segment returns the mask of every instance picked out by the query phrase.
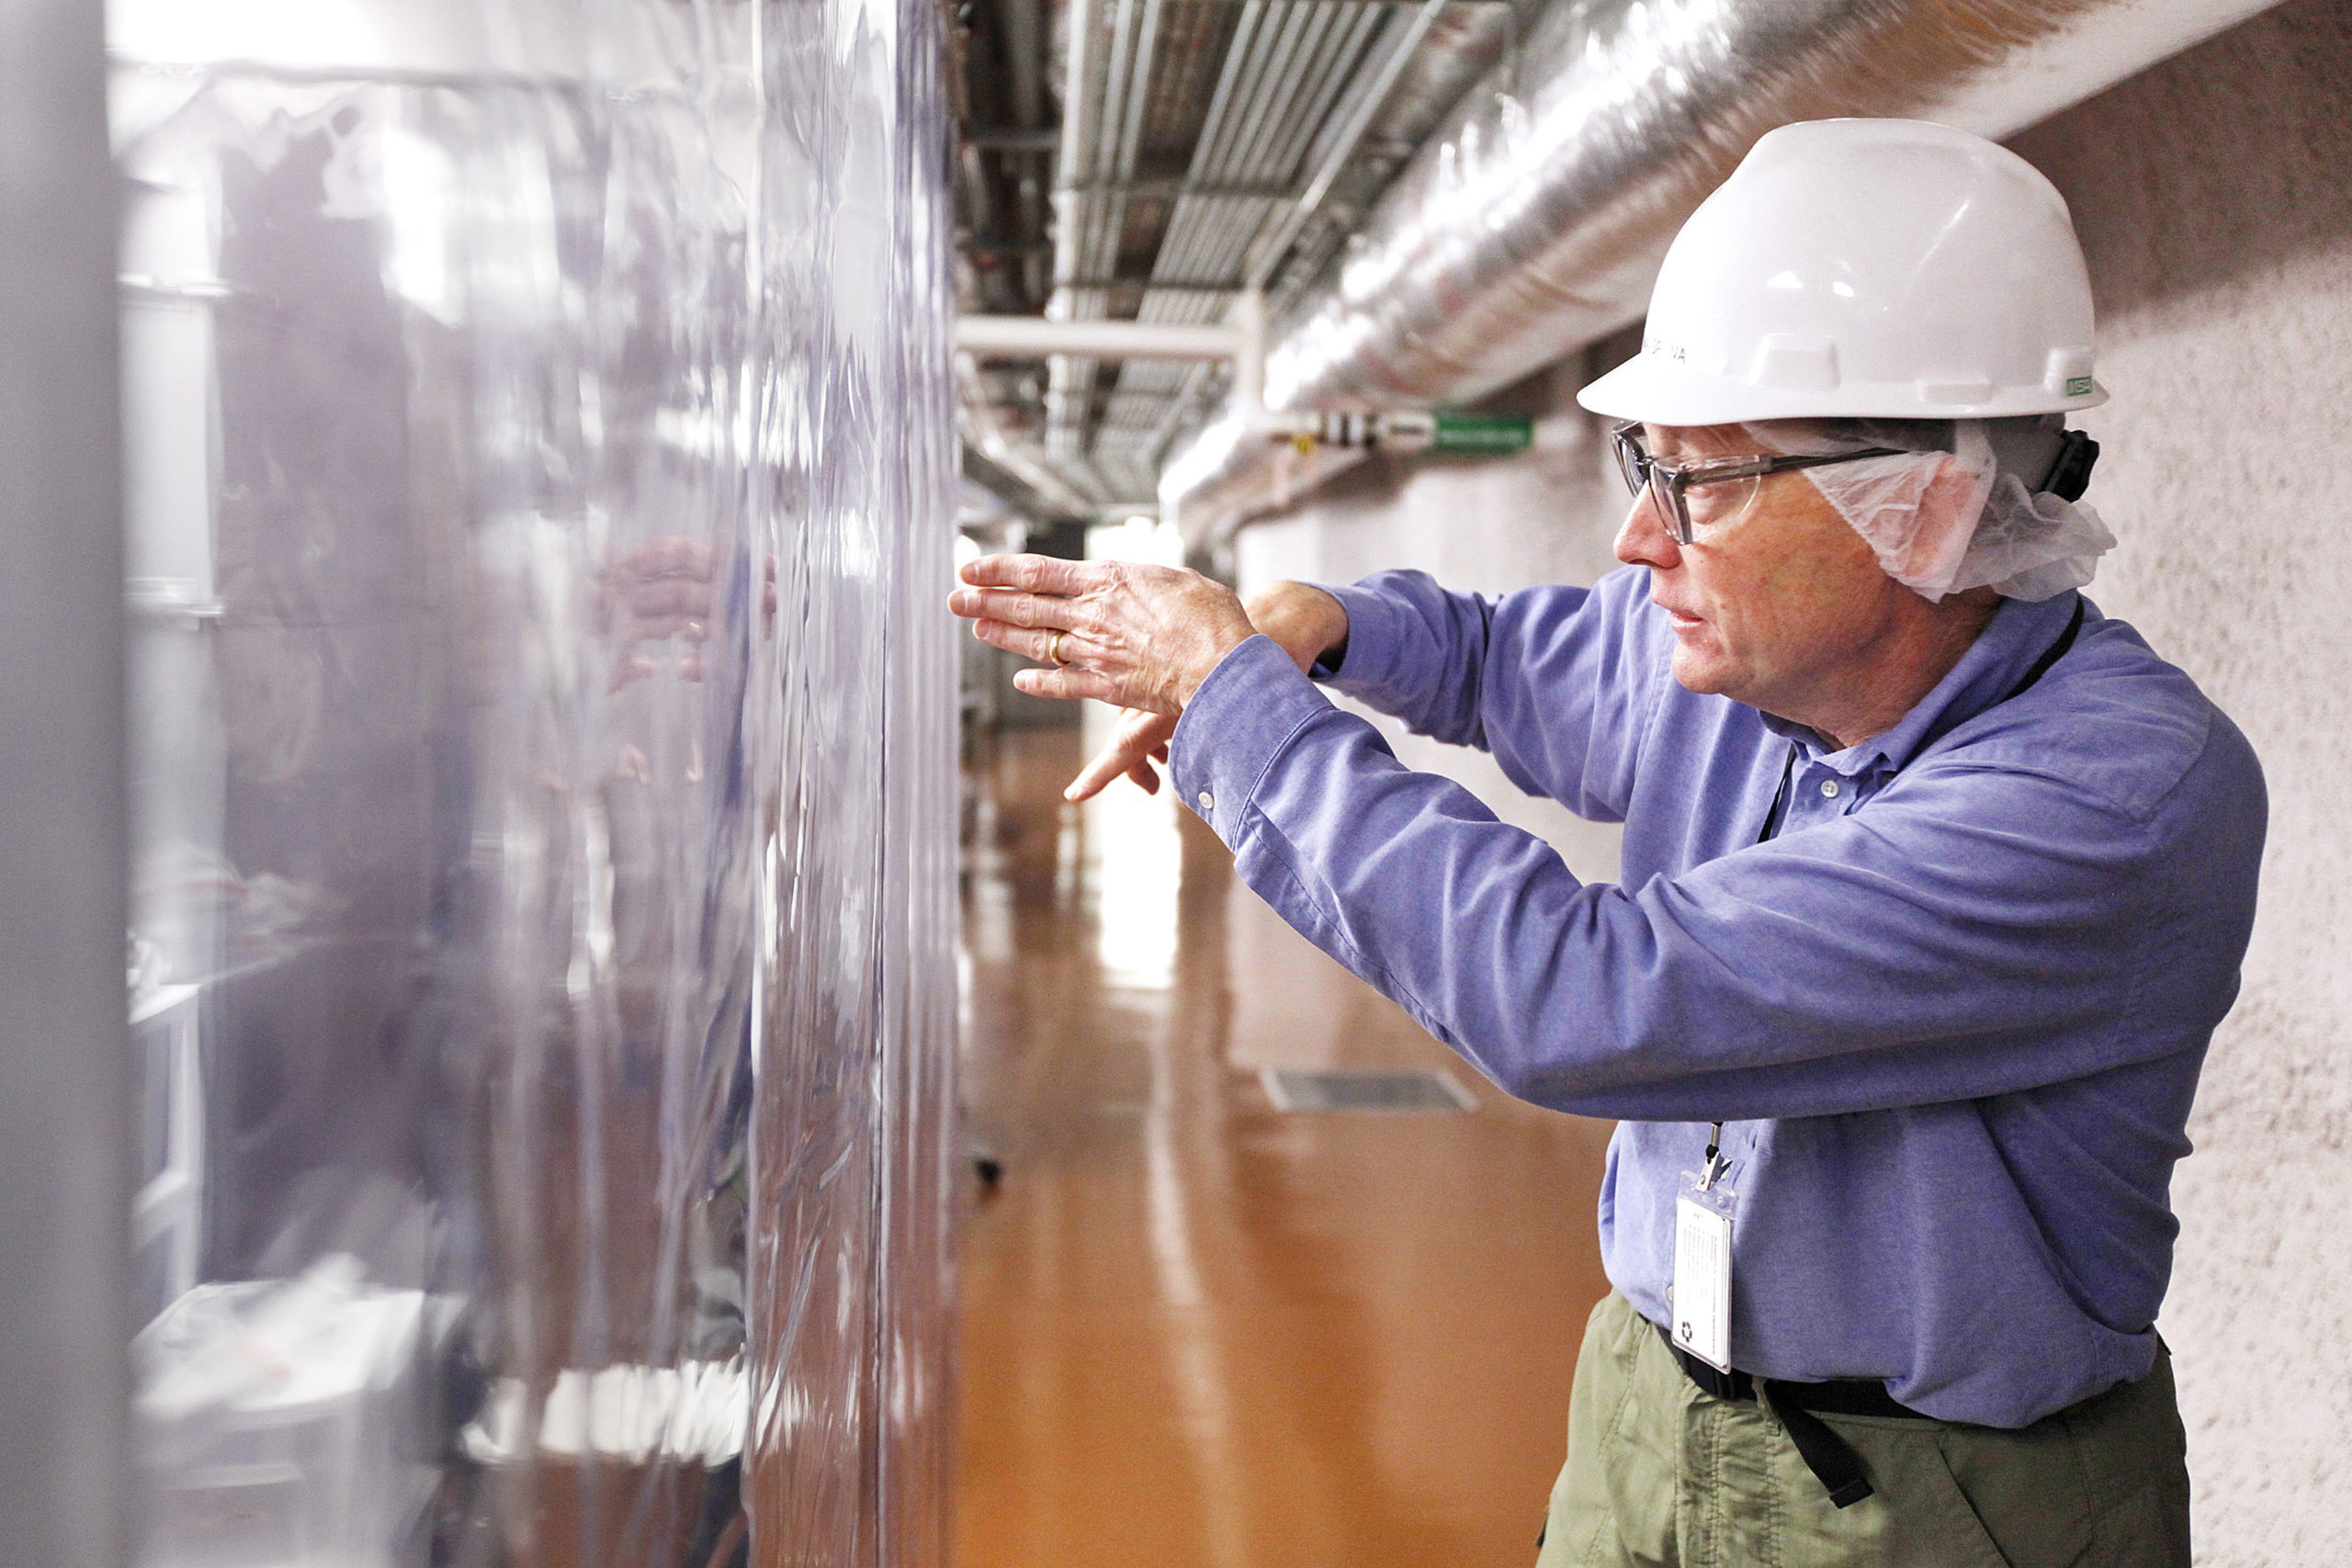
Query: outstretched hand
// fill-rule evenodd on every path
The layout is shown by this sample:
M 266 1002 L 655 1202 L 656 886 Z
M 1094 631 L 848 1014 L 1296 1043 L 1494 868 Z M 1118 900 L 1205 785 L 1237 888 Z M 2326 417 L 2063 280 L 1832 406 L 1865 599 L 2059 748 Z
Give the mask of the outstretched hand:
M 949 597 L 951 611 L 975 620 L 975 634 L 983 641 L 1056 667 L 1018 671 L 1013 683 L 1023 693 L 1055 698 L 1085 697 L 1173 717 L 1224 656 L 1255 632 L 1236 595 L 1211 579 L 1180 569 L 1119 561 L 1075 561 L 1033 555 L 984 556 L 963 567 L 965 583 Z
M 1091 697 L 1128 709 L 1112 742 L 1065 790 L 1066 799 L 1085 800 L 1124 774 L 1149 793 L 1159 787 L 1154 761 L 1166 761 L 1168 742 L 1192 694 L 1230 650 L 1261 630 L 1274 637 L 1303 670 L 1346 638 L 1346 614 L 1332 596 L 1303 584 L 1282 583 L 1257 597 L 1246 610 L 1236 595 L 1211 579 L 1180 569 L 1115 561 L 1080 562 L 1031 555 L 982 556 L 961 570 L 966 585 L 950 595 L 950 610 L 974 620 L 977 637 L 1054 667 L 1015 672 L 1015 688 L 1032 694 L 1057 698 Z

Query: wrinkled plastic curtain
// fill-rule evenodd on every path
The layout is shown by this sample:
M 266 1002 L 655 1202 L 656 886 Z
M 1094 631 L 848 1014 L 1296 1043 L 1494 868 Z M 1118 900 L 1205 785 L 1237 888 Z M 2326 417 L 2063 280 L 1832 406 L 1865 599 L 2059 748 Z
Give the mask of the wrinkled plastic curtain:
M 123 349 L 135 845 L 130 967 L 141 1121 L 134 1348 L 141 1562 L 154 1565 L 922 1563 L 946 1557 L 953 1070 L 954 649 L 944 612 L 954 516 L 941 19 L 930 0 L 124 0 L 112 14 L 115 142 L 124 185 Z

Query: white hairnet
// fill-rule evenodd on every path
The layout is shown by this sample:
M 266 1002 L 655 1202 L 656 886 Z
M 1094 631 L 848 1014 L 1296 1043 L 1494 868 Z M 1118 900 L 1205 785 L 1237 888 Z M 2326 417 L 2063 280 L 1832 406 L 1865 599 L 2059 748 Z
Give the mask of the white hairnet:
M 1824 466 L 1801 472 L 1872 547 L 1888 574 L 1934 603 L 1949 593 L 1984 585 L 2011 599 L 2040 600 L 2090 582 L 2098 558 L 2118 542 L 2094 511 L 2048 491 L 2036 491 L 1996 452 L 1996 433 L 2036 483 L 2047 473 L 2054 433 L 2031 421 L 1954 422 L 1838 420 L 1757 422 L 1747 428 L 1760 442 L 1783 455 L 1829 456 L 1875 447 L 1899 448 L 1898 456 Z

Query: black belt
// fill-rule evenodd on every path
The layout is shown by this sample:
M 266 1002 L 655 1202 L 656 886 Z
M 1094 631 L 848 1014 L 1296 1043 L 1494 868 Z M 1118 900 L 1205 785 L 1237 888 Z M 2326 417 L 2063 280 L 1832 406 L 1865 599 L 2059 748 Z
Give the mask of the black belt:
M 1863 1379 L 1815 1382 L 1755 1379 L 1743 1371 L 1722 1371 L 1675 1346 L 1664 1327 L 1652 1325 L 1687 1377 L 1703 1392 L 1720 1400 L 1741 1401 L 1758 1398 L 1758 1386 L 1808 1467 L 1824 1486 L 1833 1505 L 1841 1509 L 1874 1494 L 1856 1450 L 1817 1416 L 1817 1413 L 1921 1420 L 1935 1419 L 1894 1400 L 1882 1382 Z

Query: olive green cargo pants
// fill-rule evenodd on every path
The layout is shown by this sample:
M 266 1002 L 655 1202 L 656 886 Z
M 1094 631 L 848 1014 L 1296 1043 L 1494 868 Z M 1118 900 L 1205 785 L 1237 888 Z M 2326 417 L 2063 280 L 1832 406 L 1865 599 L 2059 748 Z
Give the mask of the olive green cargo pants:
M 1757 1402 L 1715 1400 L 1691 1384 L 1649 1324 L 1614 1292 L 1593 1311 L 1583 1343 L 1572 1393 L 1567 1461 L 1553 1491 L 1538 1568 L 2188 1568 L 2188 1486 L 2169 1361 L 2161 1352 L 2152 1374 L 2017 1430 L 1897 1418 L 1822 1416 L 1860 1454 L 1876 1495 L 1837 1510 L 1771 1413 Z

